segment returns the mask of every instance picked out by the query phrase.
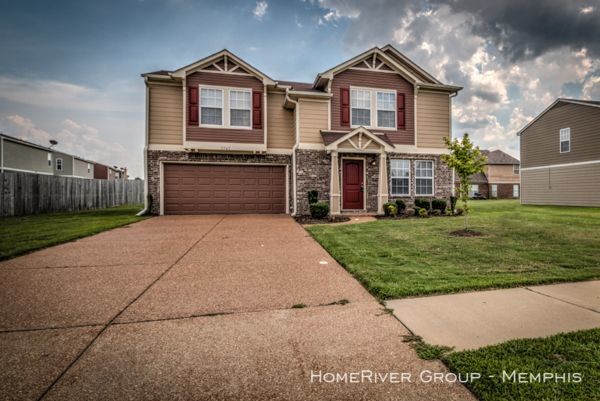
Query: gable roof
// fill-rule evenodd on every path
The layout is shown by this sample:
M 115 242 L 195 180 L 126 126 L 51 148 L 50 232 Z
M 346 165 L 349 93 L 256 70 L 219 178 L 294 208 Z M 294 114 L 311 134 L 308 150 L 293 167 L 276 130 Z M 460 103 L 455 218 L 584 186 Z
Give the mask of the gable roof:
M 406 56 L 393 46 L 390 43 L 381 48 L 381 50 L 387 53 L 389 52 L 394 57 L 400 61 L 405 63 L 409 65 L 419 75 L 426 81 L 430 83 L 437 84 L 442 84 L 442 82 L 438 80 L 426 71 L 421 67 Z
M 526 125 L 520 130 L 515 135 L 520 136 L 523 132 L 544 115 L 553 108 L 560 103 L 574 104 L 583 106 L 596 107 L 600 108 L 600 101 L 588 100 L 575 99 L 563 98 L 557 98 L 552 104 L 545 109 L 537 116 Z
M 481 153 L 487 156 L 488 160 L 487 164 L 494 164 L 509 165 L 520 164 L 519 160 L 502 151 L 503 150 L 492 150 L 494 151 L 486 150 L 481 150 Z
M 327 150 L 335 150 L 339 144 L 358 134 L 363 134 L 369 138 L 374 142 L 378 144 L 387 150 L 393 149 L 393 145 L 387 136 L 383 135 L 379 135 L 372 132 L 363 126 L 360 126 L 347 133 L 343 133 L 338 137 L 333 139 L 330 131 L 325 131 L 321 133 L 324 140 L 330 140 L 332 141 L 325 145 Z M 326 136 L 323 136 L 324 132 Z

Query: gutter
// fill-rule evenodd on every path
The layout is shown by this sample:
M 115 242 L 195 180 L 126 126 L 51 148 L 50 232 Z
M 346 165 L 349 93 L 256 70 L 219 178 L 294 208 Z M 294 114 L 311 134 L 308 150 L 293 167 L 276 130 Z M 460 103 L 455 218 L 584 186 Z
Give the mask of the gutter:
M 0 132 L 0 173 L 3 173 L 4 171 L 4 138 Z
M 145 109 L 146 107 L 145 130 L 145 135 L 144 158 L 144 207 L 141 211 L 136 214 L 136 216 L 143 216 L 149 212 L 148 197 L 148 177 L 147 158 L 147 154 L 149 143 L 149 99 L 150 91 L 148 83 L 148 78 L 144 76 L 144 80 L 146 88 L 146 102 Z
M 294 146 L 292 148 L 292 173 L 293 181 L 292 185 L 293 191 L 293 209 L 292 216 L 296 216 L 297 212 L 297 191 L 296 160 L 296 150 L 298 149 L 299 145 L 299 101 L 293 100 L 289 97 L 289 87 L 286 91 L 286 100 L 296 105 L 294 112 L 295 120 L 295 136 L 296 138 Z

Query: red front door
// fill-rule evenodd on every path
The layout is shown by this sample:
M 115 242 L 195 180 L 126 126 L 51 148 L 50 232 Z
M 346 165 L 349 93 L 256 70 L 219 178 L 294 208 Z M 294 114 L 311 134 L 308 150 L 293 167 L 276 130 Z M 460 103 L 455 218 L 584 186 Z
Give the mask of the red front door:
M 364 209 L 364 191 L 363 168 L 363 160 L 343 160 L 343 204 L 342 209 Z

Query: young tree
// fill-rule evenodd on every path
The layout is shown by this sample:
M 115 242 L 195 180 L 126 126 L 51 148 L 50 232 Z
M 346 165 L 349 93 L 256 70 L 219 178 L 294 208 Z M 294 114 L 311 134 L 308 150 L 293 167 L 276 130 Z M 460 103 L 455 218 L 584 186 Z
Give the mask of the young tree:
M 465 224 L 465 230 L 469 231 L 468 222 L 468 212 L 469 214 L 468 200 L 471 184 L 471 175 L 482 172 L 484 167 L 487 162 L 487 157 L 481 153 L 478 147 L 474 146 L 469 137 L 468 133 L 465 133 L 462 139 L 457 138 L 452 140 L 446 137 L 444 139 L 451 154 L 442 155 L 442 158 L 450 168 L 454 169 L 460 180 L 458 191 L 458 197 L 462 202 L 464 206 Z

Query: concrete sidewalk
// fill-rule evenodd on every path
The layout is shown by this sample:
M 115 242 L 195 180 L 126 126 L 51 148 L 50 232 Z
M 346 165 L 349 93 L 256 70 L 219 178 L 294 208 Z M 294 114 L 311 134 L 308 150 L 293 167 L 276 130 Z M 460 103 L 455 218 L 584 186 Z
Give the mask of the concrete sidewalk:
M 395 316 L 415 334 L 422 337 L 424 341 L 431 344 L 451 346 L 458 350 L 471 349 L 519 338 L 545 337 L 563 332 L 569 332 L 600 327 L 600 281 L 582 282 L 476 292 L 395 300 L 386 302 L 387 307 L 392 309 Z

